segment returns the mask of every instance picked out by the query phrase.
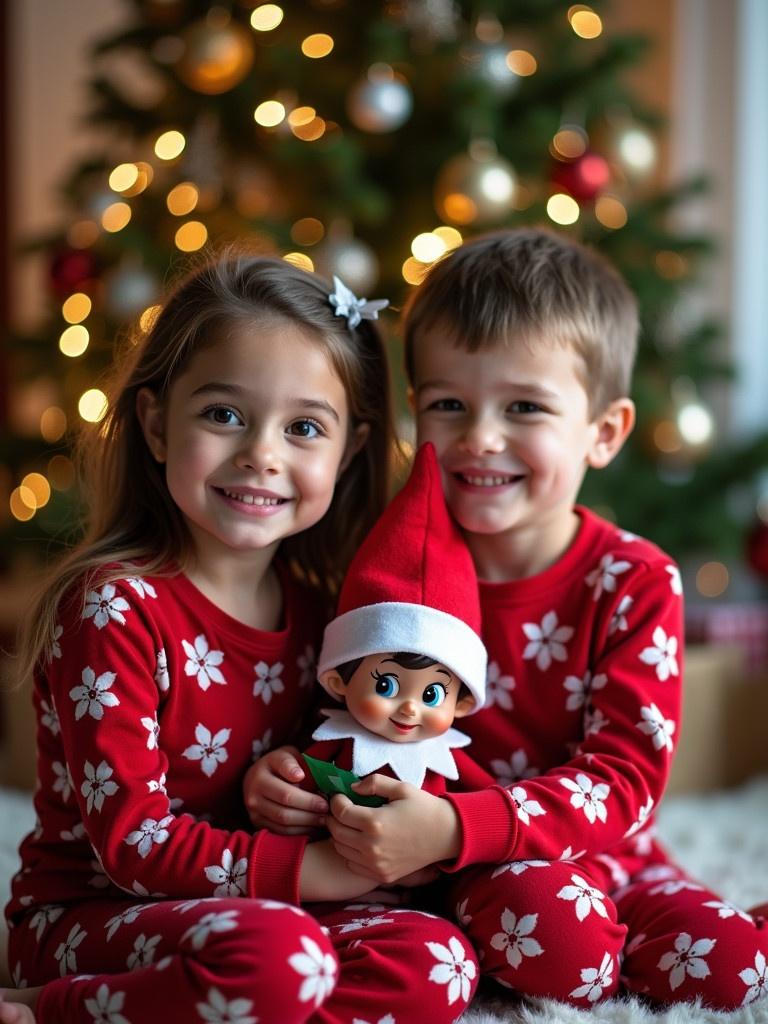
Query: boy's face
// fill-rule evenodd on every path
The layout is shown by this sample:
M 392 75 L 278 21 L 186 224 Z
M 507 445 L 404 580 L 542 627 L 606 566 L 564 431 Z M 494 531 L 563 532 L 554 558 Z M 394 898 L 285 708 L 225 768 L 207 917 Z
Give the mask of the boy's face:
M 346 703 L 347 709 L 355 720 L 371 732 L 398 743 L 419 741 L 440 735 L 449 729 L 455 718 L 466 714 L 474 705 L 473 699 L 466 695 L 458 699 L 461 682 L 456 675 L 439 663 L 423 669 L 406 669 L 393 660 L 390 654 L 382 653 L 364 658 L 346 685 L 336 672 L 329 672 L 324 678 L 325 685 Z
M 623 399 L 595 419 L 590 416 L 588 397 L 581 380 L 582 360 L 571 348 L 547 343 L 499 345 L 472 352 L 455 346 L 438 326 L 419 335 L 414 353 L 414 400 L 418 444 L 431 440 L 435 446 L 448 506 L 464 532 L 475 557 L 480 548 L 503 559 L 509 547 L 534 553 L 521 574 L 530 575 L 556 560 L 571 541 L 575 526 L 573 506 L 587 466 L 603 466 L 616 454 L 632 424 L 632 402 Z

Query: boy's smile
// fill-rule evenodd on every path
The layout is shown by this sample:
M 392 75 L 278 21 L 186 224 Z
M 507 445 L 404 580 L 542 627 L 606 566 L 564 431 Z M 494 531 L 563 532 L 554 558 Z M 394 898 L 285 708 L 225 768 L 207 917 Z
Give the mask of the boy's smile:
M 572 540 L 578 523 L 573 508 L 587 466 L 605 465 L 616 452 L 606 442 L 618 434 L 612 424 L 613 408 L 592 419 L 583 379 L 584 369 L 581 358 L 571 347 L 541 338 L 491 346 L 472 352 L 454 345 L 439 326 L 423 331 L 414 347 L 414 397 L 418 444 L 430 441 L 435 445 L 449 509 L 463 530 L 481 576 L 494 580 L 535 574 L 560 557 Z

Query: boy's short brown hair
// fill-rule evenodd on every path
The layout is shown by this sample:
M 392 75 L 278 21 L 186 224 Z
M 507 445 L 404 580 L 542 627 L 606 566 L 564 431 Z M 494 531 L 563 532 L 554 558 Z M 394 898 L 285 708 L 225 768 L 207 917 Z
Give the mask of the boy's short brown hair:
M 584 360 L 583 384 L 588 395 L 591 416 L 601 413 L 611 401 L 629 394 L 638 336 L 637 300 L 617 271 L 602 255 L 573 240 L 540 227 L 497 231 L 466 242 L 436 263 L 404 309 L 405 361 L 410 383 L 414 376 L 414 348 L 419 332 L 437 326 L 446 330 L 447 342 L 474 352 L 489 345 L 509 344 L 518 339 L 531 345 L 542 339 L 573 348 Z

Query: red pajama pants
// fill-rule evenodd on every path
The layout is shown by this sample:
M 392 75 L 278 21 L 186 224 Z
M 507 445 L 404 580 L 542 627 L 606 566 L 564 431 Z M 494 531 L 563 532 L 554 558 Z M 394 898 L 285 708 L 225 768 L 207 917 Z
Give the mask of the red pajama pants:
M 477 960 L 468 940 L 453 923 L 420 911 L 360 903 L 314 915 L 283 903 L 257 899 L 208 898 L 199 900 L 150 902 L 96 900 L 70 907 L 54 905 L 32 910 L 11 930 L 9 960 L 17 985 L 43 985 L 36 1016 L 40 1024 L 93 1021 L 115 1024 L 168 1024 L 173 1021 L 248 1024 L 293 1024 L 310 1020 L 322 1024 L 376 1024 L 394 1018 L 398 1024 L 451 1022 L 461 1015 L 474 993 L 478 978 Z
M 709 1008 L 730 1010 L 753 1003 L 768 996 L 768 923 L 762 916 L 751 917 L 688 878 L 682 870 L 669 863 L 652 864 L 616 887 L 619 865 L 607 857 L 555 862 L 533 861 L 463 870 L 451 882 L 450 897 L 457 920 L 478 952 L 482 972 L 522 995 L 551 997 L 584 1008 L 623 989 L 661 1004 L 699 1000 Z

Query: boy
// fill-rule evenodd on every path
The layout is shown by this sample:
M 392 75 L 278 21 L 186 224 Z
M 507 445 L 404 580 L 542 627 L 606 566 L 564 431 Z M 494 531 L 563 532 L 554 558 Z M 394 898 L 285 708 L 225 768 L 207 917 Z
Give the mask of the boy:
M 524 995 L 549 996 L 584 1007 L 615 993 L 619 983 L 660 1003 L 700 998 L 707 1005 L 728 1010 L 757 998 L 752 976 L 765 970 L 768 936 L 754 921 L 686 878 L 654 839 L 653 812 L 663 793 L 678 729 L 681 689 L 682 598 L 678 569 L 651 543 L 623 532 L 574 502 L 587 467 L 603 468 L 618 454 L 635 421 L 629 390 L 637 333 L 636 302 L 618 274 L 597 255 L 562 236 L 524 228 L 469 241 L 435 265 L 405 311 L 406 354 L 419 440 L 435 444 L 449 509 L 462 529 L 480 578 L 483 634 L 490 658 L 486 708 L 467 722 L 475 758 L 495 773 L 500 785 L 476 793 L 452 794 L 431 803 L 408 792 L 393 800 L 388 781 L 374 775 L 358 787 L 391 798 L 387 807 L 372 811 L 335 797 L 329 829 L 350 864 L 381 879 L 394 867 L 403 875 L 432 859 L 452 875 L 449 898 L 479 953 L 484 972 Z M 405 842 L 417 819 L 422 822 L 417 843 Z

